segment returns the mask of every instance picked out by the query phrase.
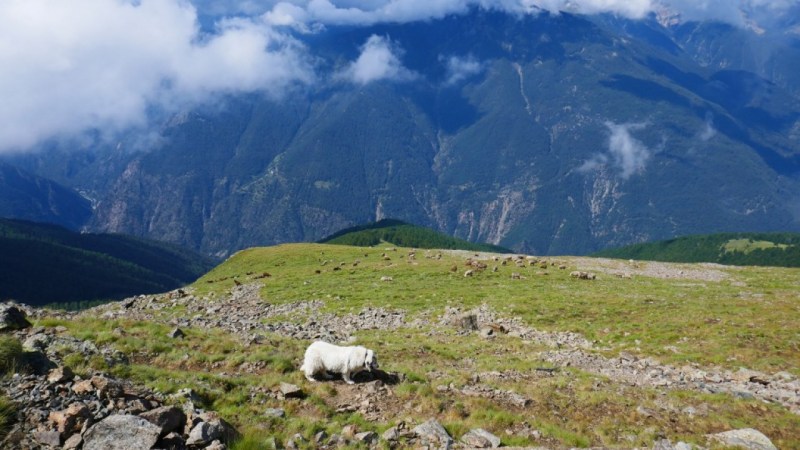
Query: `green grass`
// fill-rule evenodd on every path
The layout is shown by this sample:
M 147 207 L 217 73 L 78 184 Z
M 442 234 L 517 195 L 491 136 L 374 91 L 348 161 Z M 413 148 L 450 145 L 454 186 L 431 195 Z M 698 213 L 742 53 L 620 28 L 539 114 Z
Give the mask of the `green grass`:
M 777 243 L 763 240 L 755 241 L 749 238 L 743 238 L 741 239 L 732 239 L 723 244 L 722 249 L 725 253 L 740 252 L 748 254 L 756 250 L 760 250 L 775 249 L 784 250 L 792 246 L 785 244 Z
M 568 274 L 586 259 L 556 258 L 567 270 L 548 265 L 546 276 L 539 267 L 519 268 L 489 260 L 489 269 L 464 278 L 466 254 L 417 250 L 416 259 L 408 259 L 408 249 L 363 248 L 315 244 L 296 244 L 242 251 L 193 284 L 195 297 L 211 299 L 228 294 L 236 283 L 261 282 L 265 305 L 323 299 L 323 312 L 348 315 L 368 306 L 404 310 L 408 321 L 424 317 L 430 324 L 391 331 L 365 330 L 356 333 L 358 343 L 376 349 L 383 369 L 405 374 L 406 380 L 392 388 L 392 408 L 384 421 L 370 422 L 357 413 L 336 413 L 336 406 L 346 392 L 339 383 L 308 383 L 297 369 L 307 343 L 267 333 L 264 343 L 248 345 L 222 330 L 184 329 L 185 339 L 168 339 L 168 320 L 187 313 L 182 309 L 151 310 L 156 321 L 103 320 L 86 316 L 75 320 L 42 320 L 37 325 L 67 327 L 69 334 L 126 352 L 132 364 L 109 369 L 166 394 L 189 386 L 203 397 L 202 407 L 217 410 L 244 434 L 236 449 L 267 448 L 270 438 L 283 442 L 297 432 L 310 441 L 316 432 L 339 433 L 345 424 L 379 432 L 409 417 L 421 422 L 435 416 L 456 437 L 479 426 L 501 437 L 504 445 L 566 447 L 649 447 L 660 431 L 672 439 L 705 445 L 704 435 L 745 425 L 766 433 L 780 449 L 800 445 L 800 418 L 783 407 L 721 395 L 636 388 L 566 367 L 550 375 L 535 370 L 547 365 L 536 356 L 548 348 L 505 335 L 487 341 L 476 334 L 460 337 L 453 328 L 436 324 L 445 306 L 474 307 L 486 303 L 504 317 L 516 316 L 536 329 L 579 332 L 596 343 L 597 351 L 612 357 L 626 351 L 677 365 L 691 363 L 734 370 L 741 366 L 769 372 L 784 370 L 799 375 L 798 316 L 800 309 L 797 269 L 759 267 L 723 269 L 730 277 L 720 282 L 638 276 L 625 280 L 601 273 L 596 281 L 574 280 Z M 457 388 L 469 384 L 472 374 L 499 371 L 522 374 L 520 378 L 483 378 L 482 383 L 495 389 L 510 390 L 533 401 L 524 409 L 488 398 L 467 396 L 437 387 L 452 384 Z M 300 385 L 308 395 L 306 399 L 280 402 L 267 394 L 283 381 Z M 262 416 L 266 407 L 284 407 L 288 417 L 279 420 Z M 94 370 L 102 362 L 81 360 L 75 362 L 84 371 Z M 635 413 L 638 405 L 656 411 L 653 418 L 643 418 Z M 521 431 L 523 422 L 540 433 L 538 439 Z M 679 412 L 690 406 L 702 412 L 692 417 Z M 289 314 L 269 321 L 304 321 Z M 525 280 L 511 280 L 511 272 L 523 273 Z M 392 282 L 380 282 L 380 276 L 392 276 Z
M 0 335 L 0 376 L 6 376 L 19 370 L 24 363 L 24 353 L 20 341 L 12 336 Z
M 6 396 L 0 396 L 0 441 L 2 441 L 7 435 L 16 421 L 17 406 Z
M 578 264 L 570 258 L 555 258 L 569 266 L 565 271 L 549 266 L 548 275 L 537 275 L 539 268 L 521 268 L 489 261 L 490 269 L 465 279 L 465 257 L 445 254 L 437 260 L 438 251 L 418 252 L 415 260 L 408 260 L 408 249 L 386 252 L 384 248 L 359 248 L 313 244 L 294 244 L 251 249 L 238 253 L 193 284 L 200 295 L 223 295 L 237 282 L 263 281 L 262 297 L 272 303 L 286 303 L 319 299 L 325 301 L 324 310 L 341 314 L 355 312 L 366 306 L 405 310 L 408 314 L 441 313 L 445 305 L 472 308 L 485 303 L 505 315 L 519 317 L 532 326 L 544 330 L 577 332 L 605 347 L 659 357 L 665 362 L 679 364 L 692 363 L 737 368 L 743 365 L 759 370 L 800 372 L 800 337 L 797 333 L 797 271 L 793 269 L 769 268 L 729 269 L 730 279 L 718 282 L 638 276 L 631 279 L 621 279 L 601 273 L 598 280 L 588 282 L 568 277 Z M 245 273 L 260 274 L 266 272 L 272 276 L 257 280 Z M 523 273 L 525 280 L 511 280 L 511 272 Z M 380 282 L 381 276 L 392 276 L 392 282 Z M 493 265 L 499 266 L 497 273 L 490 271 Z M 677 353 L 664 347 L 677 347 Z M 385 252 L 390 260 L 382 259 Z

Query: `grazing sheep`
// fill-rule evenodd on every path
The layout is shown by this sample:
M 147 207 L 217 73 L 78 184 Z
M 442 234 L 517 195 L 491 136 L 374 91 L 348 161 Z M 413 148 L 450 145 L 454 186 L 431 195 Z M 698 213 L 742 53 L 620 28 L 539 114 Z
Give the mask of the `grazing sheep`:
M 361 346 L 339 346 L 320 341 L 316 341 L 307 348 L 304 357 L 304 361 L 300 369 L 309 381 L 315 381 L 314 374 L 322 374 L 325 378 L 330 379 L 328 372 L 335 373 L 340 373 L 344 381 L 349 384 L 355 384 L 351 378 L 353 374 L 364 370 L 371 371 L 378 368 L 378 361 L 373 351 Z

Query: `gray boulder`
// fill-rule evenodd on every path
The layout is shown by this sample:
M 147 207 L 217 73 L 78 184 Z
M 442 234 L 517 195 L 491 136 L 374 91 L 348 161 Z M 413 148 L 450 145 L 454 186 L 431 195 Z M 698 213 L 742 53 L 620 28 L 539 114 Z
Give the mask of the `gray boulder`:
M 183 428 L 186 420 L 186 417 L 183 411 L 177 407 L 173 406 L 163 406 L 143 413 L 138 415 L 153 424 L 159 426 L 161 430 L 160 435 L 164 436 L 173 431 Z
M 17 307 L 9 304 L 0 304 L 0 332 L 7 332 L 27 328 L 31 326 L 31 324 L 26 318 L 26 314 Z
M 767 436 L 755 429 L 748 428 L 735 430 L 709 435 L 710 439 L 729 447 L 741 447 L 750 450 L 778 450 Z
M 112 415 L 90 427 L 84 437 L 83 450 L 150 450 L 158 440 L 161 431 L 159 427 L 138 416 L 126 415 Z
M 478 448 L 496 448 L 500 446 L 501 442 L 500 438 L 485 430 L 480 428 L 478 428 L 470 431 L 461 437 L 461 441 L 469 447 Z
M 429 420 L 419 425 L 411 431 L 422 440 L 431 443 L 440 445 L 441 447 L 448 448 L 452 445 L 453 439 L 440 423 L 434 419 L 429 419 Z
M 200 414 L 199 419 L 202 420 L 192 428 L 186 442 L 187 446 L 197 446 L 206 445 L 216 440 L 220 440 L 225 443 L 230 443 L 236 438 L 237 434 L 235 430 L 215 413 L 211 412 Z

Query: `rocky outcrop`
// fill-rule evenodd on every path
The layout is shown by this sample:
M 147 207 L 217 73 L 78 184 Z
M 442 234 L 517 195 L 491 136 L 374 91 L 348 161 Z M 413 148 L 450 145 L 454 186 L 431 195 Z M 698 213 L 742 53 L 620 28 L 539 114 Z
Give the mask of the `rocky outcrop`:
M 387 310 L 383 308 L 365 308 L 357 313 L 340 316 L 320 312 L 325 303 L 319 300 L 273 305 L 262 300 L 259 293 L 262 285 L 259 281 L 235 286 L 228 295 L 220 298 L 197 297 L 184 290 L 177 290 L 167 294 L 139 296 L 116 303 L 101 306 L 84 313 L 105 318 L 123 318 L 159 321 L 158 312 L 176 307 L 185 308 L 189 313 L 183 317 L 170 319 L 168 323 L 177 330 L 195 328 L 221 328 L 247 340 L 256 340 L 268 333 L 274 333 L 297 339 L 312 340 L 323 340 L 331 343 L 348 341 L 355 331 L 370 329 L 392 330 L 407 325 L 404 312 Z M 305 320 L 301 323 L 268 320 L 275 317 L 285 317 L 289 315 L 301 315 Z
M 5 332 L 23 329 L 31 326 L 31 323 L 27 320 L 25 312 L 18 307 L 9 303 L 0 304 L 0 332 Z
M 678 367 L 662 364 L 652 358 L 640 358 L 634 355 L 623 353 L 617 358 L 610 358 L 576 349 L 571 350 L 556 350 L 541 353 L 540 359 L 558 366 L 568 366 L 609 377 L 611 379 L 628 383 L 635 386 L 668 389 L 687 389 L 710 393 L 726 393 L 742 398 L 755 398 L 784 405 L 795 413 L 800 413 L 800 380 L 787 372 L 772 375 L 744 369 L 737 371 L 703 369 L 690 366 Z
M 131 449 L 172 448 L 165 440 L 182 445 L 192 442 L 199 449 L 211 445 L 214 441 L 229 442 L 236 434 L 232 427 L 216 416 L 187 405 L 185 411 L 173 406 L 164 406 L 162 397 L 148 390 L 99 372 L 86 380 L 77 375 L 72 379 L 42 375 L 16 375 L 0 382 L 0 389 L 18 405 L 17 423 L 4 441 L 0 444 L 0 448 L 11 450 L 27 450 L 47 446 L 60 448 L 107 449 Z M 184 423 L 194 423 L 193 429 L 185 432 Z M 192 435 L 195 429 L 212 430 L 202 433 Z M 64 372 L 65 368 L 60 367 L 52 373 Z
M 29 329 L 17 335 L 47 363 L 33 368 L 33 374 L 18 373 L 0 380 L 0 391 L 17 405 L 16 423 L 0 444 L 0 448 L 11 450 L 30 450 L 44 448 L 53 448 L 93 450 L 118 449 L 183 448 L 191 442 L 192 448 L 223 450 L 237 435 L 235 430 L 215 413 L 198 409 L 199 399 L 190 395 L 176 396 L 170 400 L 183 407 L 165 405 L 166 399 L 161 395 L 125 380 L 99 372 L 83 377 L 74 373 L 69 367 L 63 365 L 62 355 L 78 353 L 85 358 L 101 356 L 113 364 L 125 364 L 127 359 L 108 349 L 99 348 L 91 343 L 60 334 L 54 329 Z M 54 367 L 48 371 L 42 369 Z
M 115 414 L 106 418 L 89 428 L 83 437 L 83 450 L 149 450 L 157 443 L 160 432 L 160 428 L 141 417 L 131 415 Z

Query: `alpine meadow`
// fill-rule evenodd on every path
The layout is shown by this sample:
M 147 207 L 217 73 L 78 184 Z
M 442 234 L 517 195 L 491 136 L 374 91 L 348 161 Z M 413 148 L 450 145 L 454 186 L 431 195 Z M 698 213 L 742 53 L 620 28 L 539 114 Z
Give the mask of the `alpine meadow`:
M 510 449 L 765 450 L 800 449 L 800 0 L 70 0 L 7 0 L 0 2 L 0 364 L 0 448 L 12 450 Z

